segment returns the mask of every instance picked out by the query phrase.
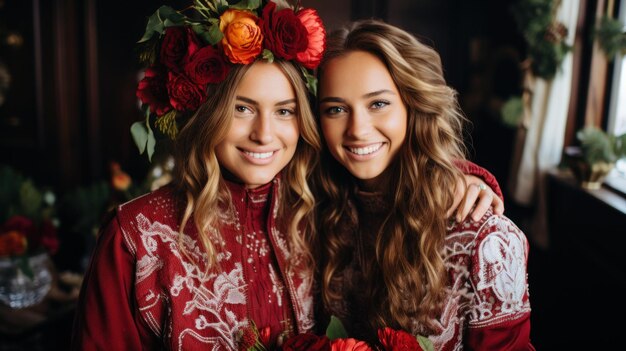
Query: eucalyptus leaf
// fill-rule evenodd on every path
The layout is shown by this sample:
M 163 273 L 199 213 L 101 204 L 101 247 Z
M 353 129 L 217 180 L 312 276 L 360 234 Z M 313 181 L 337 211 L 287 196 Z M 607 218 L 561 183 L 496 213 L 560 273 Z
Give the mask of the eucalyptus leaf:
M 435 351 L 434 346 L 430 340 L 424 336 L 418 335 L 417 338 L 417 340 L 422 350 L 427 351 Z
M 348 334 L 340 320 L 336 317 L 331 315 L 331 319 L 328 326 L 326 330 L 326 335 L 331 341 L 336 339 L 343 338 L 347 338 Z
M 149 160 L 151 162 L 152 157 L 155 151 L 156 140 L 153 132 L 152 129 L 148 129 L 148 136 L 146 148 Z
M 144 121 L 139 121 L 132 124 L 131 129 L 131 134 L 135 143 L 139 150 L 140 154 L 143 154 L 146 148 L 147 143 L 148 139 L 148 130 Z

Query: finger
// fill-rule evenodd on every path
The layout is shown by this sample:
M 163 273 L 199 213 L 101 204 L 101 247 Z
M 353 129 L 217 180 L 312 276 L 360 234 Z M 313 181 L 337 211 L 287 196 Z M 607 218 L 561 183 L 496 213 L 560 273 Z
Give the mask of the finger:
M 499 215 L 503 215 L 505 209 L 503 200 L 498 196 L 496 195 L 493 196 L 493 201 L 491 205 L 493 206 L 494 210 L 494 214 Z
M 479 221 L 486 212 L 488 211 L 492 204 L 494 196 L 490 191 L 485 190 L 480 192 L 478 201 L 472 213 L 472 220 Z
M 453 204 L 448 210 L 446 214 L 446 218 L 448 218 L 452 216 L 452 215 L 458 207 L 465 195 L 465 184 L 462 179 L 458 179 L 455 187 L 455 191 L 454 195 Z
M 476 202 L 480 193 L 480 190 L 477 184 L 474 183 L 469 185 L 466 189 L 465 197 L 457 211 L 457 221 L 460 222 L 464 220 L 467 216 Z

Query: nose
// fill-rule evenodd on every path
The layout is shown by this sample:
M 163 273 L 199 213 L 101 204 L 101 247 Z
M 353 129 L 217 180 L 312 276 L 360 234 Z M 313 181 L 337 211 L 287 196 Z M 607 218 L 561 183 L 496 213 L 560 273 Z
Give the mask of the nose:
M 359 109 L 354 109 L 350 114 L 346 131 L 347 135 L 356 139 L 359 139 L 366 136 L 370 133 L 371 129 L 371 121 L 369 116 L 366 112 Z
M 250 134 L 250 139 L 260 144 L 270 144 L 273 140 L 273 131 L 272 120 L 268 114 L 263 113 L 257 116 L 257 117 L 253 123 L 252 130 Z

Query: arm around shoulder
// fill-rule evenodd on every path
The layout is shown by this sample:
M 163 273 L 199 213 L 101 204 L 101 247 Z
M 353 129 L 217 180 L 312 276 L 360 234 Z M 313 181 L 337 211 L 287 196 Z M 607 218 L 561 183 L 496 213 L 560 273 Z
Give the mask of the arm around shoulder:
M 475 246 L 472 255 L 471 278 L 475 293 L 472 306 L 474 310 L 468 328 L 465 344 L 470 350 L 535 350 L 530 341 L 530 304 L 528 291 L 527 276 L 528 242 L 523 232 L 509 219 L 503 216 L 492 215 L 483 221 L 477 233 Z

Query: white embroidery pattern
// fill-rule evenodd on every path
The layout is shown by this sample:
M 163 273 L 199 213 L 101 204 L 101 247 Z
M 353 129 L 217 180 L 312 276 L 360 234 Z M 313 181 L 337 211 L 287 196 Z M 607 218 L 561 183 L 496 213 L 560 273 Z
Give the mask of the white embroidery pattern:
M 480 244 L 478 248 L 479 266 L 479 279 L 476 290 L 481 290 L 491 288 L 497 298 L 502 302 L 501 313 L 506 314 L 518 312 L 524 308 L 523 298 L 526 292 L 526 274 L 525 265 L 526 259 L 525 255 L 526 239 L 519 231 L 510 230 L 500 221 L 496 221 L 497 230 L 489 234 Z
M 243 280 L 243 272 L 241 263 L 235 263 L 235 267 L 231 272 L 213 273 L 206 274 L 198 265 L 187 262 L 186 257 L 179 251 L 177 239 L 180 234 L 168 226 L 155 221 L 151 223 L 143 214 L 138 214 L 136 220 L 141 242 L 146 251 L 146 255 L 137 258 L 137 282 L 140 282 L 164 266 L 162 259 L 158 255 L 158 247 L 164 245 L 179 261 L 184 270 L 184 275 L 176 274 L 173 279 L 170 289 L 171 298 L 181 297 L 182 290 L 188 291 L 192 297 L 189 301 L 178 302 L 184 304 L 183 315 L 188 315 L 197 310 L 202 311 L 213 317 L 214 322 L 209 322 L 204 314 L 198 314 L 194 322 L 197 330 L 211 328 L 221 336 L 217 337 L 203 337 L 196 330 L 189 328 L 182 330 L 178 336 L 178 347 L 181 351 L 184 346 L 184 338 L 191 337 L 212 346 L 210 350 L 231 350 L 237 348 L 236 333 L 248 325 L 247 319 L 237 320 L 236 314 L 229 309 L 228 305 L 246 304 L 246 299 L 244 293 L 245 284 Z M 195 260 L 202 261 L 206 260 L 206 254 L 201 251 L 195 240 L 183 234 L 182 241 L 186 251 Z M 157 303 L 159 298 L 165 297 L 149 289 L 147 296 L 148 305 L 139 307 L 149 320 L 152 315 L 149 309 Z M 206 286 L 213 286 L 210 291 Z M 161 330 L 154 330 L 160 335 Z M 149 325 L 153 324 L 148 320 Z

